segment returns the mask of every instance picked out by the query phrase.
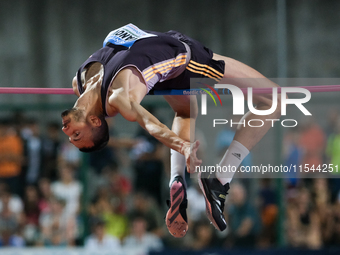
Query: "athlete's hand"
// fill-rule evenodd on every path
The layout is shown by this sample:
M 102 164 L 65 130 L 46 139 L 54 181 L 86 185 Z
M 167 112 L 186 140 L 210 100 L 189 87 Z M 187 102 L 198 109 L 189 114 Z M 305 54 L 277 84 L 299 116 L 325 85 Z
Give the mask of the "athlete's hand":
M 198 140 L 193 143 L 187 142 L 186 141 L 183 145 L 182 151 L 184 155 L 186 160 L 187 170 L 190 173 L 195 171 L 196 166 L 200 166 L 200 165 L 202 162 L 202 160 L 198 159 L 196 155 L 200 143 Z

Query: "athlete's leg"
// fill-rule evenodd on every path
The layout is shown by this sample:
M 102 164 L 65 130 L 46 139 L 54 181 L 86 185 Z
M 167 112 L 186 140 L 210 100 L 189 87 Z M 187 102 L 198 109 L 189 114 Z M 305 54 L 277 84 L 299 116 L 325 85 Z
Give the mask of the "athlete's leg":
M 186 164 L 184 156 L 176 151 L 171 150 L 171 176 L 169 185 L 170 187 L 170 208 L 166 216 L 166 224 L 169 231 L 174 237 L 183 237 L 186 233 L 188 228 L 187 221 L 186 210 L 187 204 L 186 193 L 185 170 L 185 166 Z M 190 141 L 190 126 L 195 124 L 197 113 L 197 102 L 195 96 L 163 96 L 175 112 L 175 116 L 172 127 L 172 131 L 176 133 L 181 138 L 187 141 Z
M 221 165 L 233 165 L 237 167 L 241 164 L 242 161 L 249 152 L 262 138 L 272 126 L 272 121 L 266 121 L 266 119 L 279 119 L 281 102 L 278 102 L 276 110 L 271 115 L 255 115 L 250 112 L 246 113 L 240 122 L 245 124 L 239 124 L 233 142 L 220 162 Z M 225 63 L 225 68 L 224 79 L 233 81 L 233 84 L 241 88 L 250 87 L 258 88 L 269 87 L 278 87 L 278 85 L 265 78 L 263 75 L 254 69 L 234 59 L 215 54 L 214 55 L 214 60 L 223 60 Z M 273 102 L 271 94 L 253 94 L 253 102 L 256 106 L 256 110 L 266 110 L 271 108 Z M 254 119 L 262 120 L 263 126 L 261 127 L 251 127 L 247 125 L 248 121 Z M 231 181 L 232 176 L 227 176 L 217 175 L 217 178 L 224 184 Z M 221 83 L 225 82 L 222 78 Z M 241 157 L 236 157 L 235 154 Z
M 175 115 L 172 126 L 172 131 L 178 135 L 181 138 L 187 141 L 190 141 L 190 126 L 195 127 L 195 122 L 197 115 L 197 101 L 195 96 L 163 96 L 175 112 Z M 176 176 L 180 175 L 184 178 L 185 159 L 183 155 L 177 152 L 178 151 L 171 150 L 171 172 L 170 185 Z
M 225 69 L 224 78 L 231 79 L 235 81 L 235 85 L 241 88 L 251 87 L 256 88 L 274 87 L 278 87 L 278 85 L 271 81 L 265 78 L 264 76 L 254 69 L 234 59 L 225 57 L 220 55 L 214 54 L 214 59 L 219 60 L 224 60 L 225 64 Z M 247 125 L 246 124 L 244 128 L 241 124 L 237 130 L 234 139 L 242 144 L 250 151 L 262 138 L 268 131 L 272 125 L 272 121 L 265 121 L 265 119 L 278 119 L 280 116 L 281 107 L 280 98 L 278 98 L 277 108 L 272 114 L 268 115 L 256 115 L 250 112 L 249 112 L 243 117 L 246 121 L 252 119 L 258 119 L 263 120 L 264 124 L 262 127 L 256 128 L 252 128 Z M 256 110 L 266 110 L 271 108 L 272 104 L 272 95 L 268 94 L 265 95 L 261 94 L 253 94 L 253 101 L 256 106 Z M 242 78 L 248 78 L 246 79 L 240 79 Z M 223 78 L 221 82 L 223 83 Z
M 257 88 L 274 87 L 278 87 L 278 85 L 266 78 L 260 73 L 254 69 L 236 60 L 226 57 L 220 55 L 214 54 L 214 60 L 224 60 L 225 64 L 225 69 L 224 78 L 231 79 L 235 81 L 235 85 L 242 88 L 249 87 Z M 262 127 L 257 128 L 253 128 L 246 125 L 244 128 L 241 124 L 238 128 L 234 139 L 242 144 L 249 150 L 250 150 L 258 143 L 271 127 L 272 125 L 271 121 L 265 121 L 265 119 L 278 119 L 280 116 L 281 107 L 280 100 L 279 96 L 276 110 L 272 114 L 263 116 L 257 115 L 252 114 L 254 113 L 249 112 L 243 117 L 246 121 L 252 119 L 259 119 L 263 120 L 264 124 Z M 253 102 L 256 106 L 256 110 L 263 110 L 270 109 L 272 105 L 272 94 L 253 94 Z M 242 78 L 248 78 L 246 79 L 240 79 Z M 221 82 L 223 84 L 223 78 Z
M 278 102 L 276 110 L 272 114 L 264 116 L 255 115 L 249 111 L 241 120 L 240 123 L 247 122 L 251 119 L 258 119 L 263 121 L 264 125 L 256 128 L 245 125 L 239 124 L 233 141 L 220 162 L 220 166 L 230 166 L 234 168 L 238 168 L 243 160 L 248 154 L 251 149 L 257 144 L 272 126 L 272 121 L 265 121 L 265 119 L 278 119 L 280 112 L 280 102 Z M 206 208 L 207 215 L 210 220 L 217 229 L 222 230 L 226 229 L 226 222 L 223 214 L 225 198 L 229 188 L 229 184 L 234 176 L 231 170 L 229 173 L 216 172 L 216 178 L 203 178 L 199 175 L 199 183 L 206 200 Z M 213 59 L 218 60 L 223 60 L 225 63 L 224 79 L 219 83 L 230 83 L 239 87 L 277 87 L 277 85 L 264 77 L 264 76 L 252 68 L 236 60 L 219 55 L 214 54 Z M 271 108 L 272 104 L 272 95 L 264 95 L 254 94 L 253 98 L 253 102 L 256 106 L 257 110 L 266 110 Z

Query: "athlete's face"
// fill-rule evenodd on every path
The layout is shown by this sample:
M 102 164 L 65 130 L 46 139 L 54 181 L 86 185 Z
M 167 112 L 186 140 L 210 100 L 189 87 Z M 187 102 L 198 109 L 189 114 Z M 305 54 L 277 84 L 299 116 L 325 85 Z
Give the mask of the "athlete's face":
M 91 124 L 87 122 L 83 111 L 73 108 L 70 110 L 64 111 L 62 114 L 62 125 L 63 125 L 62 129 L 65 134 L 69 137 L 69 141 L 78 148 L 83 148 L 92 147 L 94 144 L 92 140 L 92 128 Z

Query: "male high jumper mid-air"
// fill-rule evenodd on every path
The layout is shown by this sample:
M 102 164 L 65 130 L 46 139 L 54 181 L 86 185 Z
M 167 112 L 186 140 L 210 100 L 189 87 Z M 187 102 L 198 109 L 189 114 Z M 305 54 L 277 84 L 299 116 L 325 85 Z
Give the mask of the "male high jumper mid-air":
M 170 233 L 176 237 L 183 237 L 186 233 L 188 228 L 186 212 L 187 202 L 186 196 L 185 165 L 190 172 L 190 167 L 200 165 L 201 161 L 196 156 L 196 152 L 199 145 L 198 141 L 190 143 L 190 125 L 194 125 L 198 110 L 197 103 L 195 96 L 181 96 L 165 95 L 165 99 L 176 113 L 171 130 L 145 109 L 140 104 L 144 97 L 149 93 L 155 90 L 172 89 L 190 89 L 190 78 L 210 78 L 219 81 L 223 78 L 266 78 L 252 68 L 236 60 L 216 54 L 194 39 L 175 31 L 169 31 L 164 33 L 141 30 L 132 23 L 111 32 L 105 39 L 103 47 L 94 53 L 82 64 L 72 82 L 75 94 L 79 97 L 73 108 L 62 113 L 63 126 L 62 130 L 69 136 L 69 141 L 82 151 L 89 152 L 100 149 L 106 145 L 109 139 L 109 131 L 105 118 L 120 114 L 128 121 L 137 122 L 153 136 L 171 149 L 170 207 L 166 216 L 166 224 Z M 206 210 L 208 217 L 215 227 L 221 231 L 226 228 L 226 222 L 223 214 L 225 201 L 232 175 L 227 177 L 220 172 L 210 178 L 199 177 L 199 182 L 206 201 Z M 248 126 L 241 126 L 237 131 L 233 141 L 220 162 L 221 166 L 233 166 L 238 167 L 254 145 L 258 143 L 270 128 L 272 123 L 264 121 L 264 126 L 255 129 Z M 253 100 L 258 110 L 270 109 L 272 102 L 271 97 L 255 94 Z M 247 84 L 246 79 L 236 85 L 240 87 L 273 87 L 278 86 L 271 82 Z M 256 116 L 257 119 L 277 119 L 281 108 L 277 107 L 276 111 L 268 116 Z M 246 121 L 255 116 L 249 112 L 243 117 Z

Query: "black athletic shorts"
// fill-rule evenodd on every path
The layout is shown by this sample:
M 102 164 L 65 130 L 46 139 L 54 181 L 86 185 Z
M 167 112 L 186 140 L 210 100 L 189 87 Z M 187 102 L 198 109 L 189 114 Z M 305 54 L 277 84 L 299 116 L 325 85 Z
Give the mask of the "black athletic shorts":
M 164 33 L 169 35 L 188 45 L 190 48 L 191 53 L 190 60 L 184 71 L 179 75 L 175 78 L 156 83 L 149 93 L 149 94 L 153 94 L 154 90 L 182 89 L 190 89 L 190 78 L 210 78 L 214 84 L 223 78 L 225 63 L 221 60 L 217 61 L 212 59 L 213 53 L 210 49 L 206 47 L 201 43 L 196 40 L 189 37 L 181 33 L 176 31 L 171 30 Z

